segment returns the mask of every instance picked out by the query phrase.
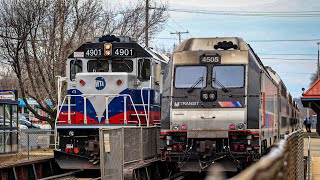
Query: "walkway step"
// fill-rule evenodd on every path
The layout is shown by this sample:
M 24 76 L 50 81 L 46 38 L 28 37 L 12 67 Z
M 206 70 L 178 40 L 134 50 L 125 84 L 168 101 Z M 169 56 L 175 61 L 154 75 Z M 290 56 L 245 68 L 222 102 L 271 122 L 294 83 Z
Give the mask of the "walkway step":
M 312 157 L 312 164 L 311 168 L 312 166 L 311 172 L 312 170 L 312 180 L 320 180 L 320 157 Z

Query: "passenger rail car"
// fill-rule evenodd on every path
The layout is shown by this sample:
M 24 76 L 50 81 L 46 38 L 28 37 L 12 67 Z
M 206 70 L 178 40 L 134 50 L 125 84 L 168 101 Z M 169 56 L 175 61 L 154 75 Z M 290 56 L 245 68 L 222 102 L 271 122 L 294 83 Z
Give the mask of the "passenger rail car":
M 178 162 L 182 171 L 197 171 L 205 170 L 216 161 L 226 162 L 236 169 L 242 168 L 266 154 L 272 145 L 286 134 L 298 129 L 299 113 L 297 104 L 292 98 L 278 74 L 269 67 L 265 67 L 249 45 L 240 38 L 194 38 L 183 41 L 176 49 L 166 71 L 164 79 L 164 89 L 162 99 L 162 128 L 160 137 L 162 141 L 160 149 L 162 161 Z
M 162 86 L 162 77 L 161 72 L 164 66 L 170 60 L 166 57 L 150 48 L 144 48 L 128 37 L 118 37 L 107 35 L 100 38 L 95 42 L 91 43 L 84 43 L 68 57 L 66 64 L 66 77 L 60 77 L 58 85 L 60 90 L 58 95 L 61 102 L 59 114 L 59 120 L 56 126 L 58 137 L 60 150 L 55 151 L 55 157 L 58 163 L 62 168 L 81 169 L 100 169 L 97 165 L 99 161 L 99 128 L 112 128 L 122 126 L 147 126 L 160 125 L 160 93 Z M 67 85 L 67 95 L 63 97 L 61 91 L 63 80 Z

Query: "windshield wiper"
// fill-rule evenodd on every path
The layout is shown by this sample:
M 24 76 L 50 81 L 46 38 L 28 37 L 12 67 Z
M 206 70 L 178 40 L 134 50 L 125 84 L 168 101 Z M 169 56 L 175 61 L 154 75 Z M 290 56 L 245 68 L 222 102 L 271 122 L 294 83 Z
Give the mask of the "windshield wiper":
M 227 93 L 228 92 L 229 92 L 227 88 L 219 81 L 215 78 L 213 78 L 213 82 L 222 88 L 223 92 Z
M 199 77 L 199 79 L 189 88 L 187 92 L 190 93 L 191 93 L 196 86 L 205 79 L 203 77 Z
M 123 63 L 128 67 L 129 71 L 131 71 L 131 67 L 125 62 L 126 61 L 122 59 Z

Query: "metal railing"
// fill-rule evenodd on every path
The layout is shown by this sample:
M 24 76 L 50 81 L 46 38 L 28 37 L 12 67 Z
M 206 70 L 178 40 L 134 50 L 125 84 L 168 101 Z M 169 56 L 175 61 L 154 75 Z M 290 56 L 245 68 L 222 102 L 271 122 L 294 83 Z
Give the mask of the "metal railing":
M 311 171 L 311 166 L 312 168 L 311 163 L 312 159 L 311 158 L 311 151 L 310 147 L 311 139 L 309 135 L 308 138 L 308 150 L 307 165 L 307 180 L 312 180 Z
M 12 164 L 21 161 L 43 157 L 49 157 L 53 156 L 53 150 L 55 145 L 54 142 L 54 130 L 32 129 L 21 130 L 15 130 L 7 131 L 9 130 L 0 131 L 0 159 L 1 165 Z
M 98 96 L 100 96 L 105 97 L 106 105 L 106 119 L 105 123 L 108 124 L 109 122 L 108 115 L 107 111 L 108 113 L 109 98 L 112 97 L 124 97 L 124 102 L 126 102 L 126 98 L 130 97 L 129 98 L 136 114 L 138 121 L 138 125 L 141 126 L 141 121 L 138 115 L 138 114 L 135 103 L 133 101 L 131 95 L 127 94 L 83 94 L 79 95 L 66 95 L 63 100 L 61 105 L 58 111 L 55 123 L 59 122 L 58 121 L 58 117 L 63 107 L 66 100 L 67 98 L 67 108 L 68 114 L 67 112 L 68 118 L 68 124 L 71 124 L 71 97 L 80 97 L 84 98 L 84 124 L 87 124 L 87 102 L 87 98 Z M 122 103 L 124 104 L 124 120 L 125 124 L 127 124 L 126 109 L 126 103 Z
M 129 98 L 133 107 L 138 120 L 138 125 L 141 126 L 141 120 L 137 111 L 135 103 L 134 103 L 132 98 L 131 95 L 127 94 L 84 94 L 80 95 L 66 95 L 63 100 L 61 104 L 59 110 L 58 108 L 57 115 L 55 121 L 55 127 L 57 127 L 57 126 L 59 115 L 62 110 L 64 104 L 67 98 L 68 116 L 68 124 L 71 124 L 71 97 L 83 97 L 84 99 L 84 124 L 87 124 L 87 108 L 86 103 L 87 105 L 86 99 L 89 97 L 100 96 L 105 97 L 106 105 L 106 118 L 105 123 L 107 124 L 109 123 L 108 114 L 109 97 L 123 97 L 124 99 L 124 124 L 128 124 L 126 112 L 127 112 L 126 108 L 127 108 L 126 104 L 126 100 L 129 96 Z M 55 128 L 55 139 L 56 145 L 58 143 L 57 128 Z M 55 146 L 55 149 L 57 149 L 57 146 Z
M 271 152 L 263 157 L 257 162 L 236 176 L 231 179 L 238 180 L 245 180 L 266 179 L 270 179 L 279 180 L 277 179 L 299 180 L 304 179 L 304 172 L 303 149 L 303 135 L 301 129 L 285 136 L 285 139 L 280 140 L 271 150 Z
M 114 180 L 123 179 L 123 175 L 125 166 L 131 163 L 141 163 L 148 159 L 155 157 L 159 154 L 159 148 L 158 138 L 160 134 L 160 127 L 121 127 L 123 128 L 109 129 L 101 129 L 99 134 L 100 138 L 100 157 L 101 175 L 102 179 Z

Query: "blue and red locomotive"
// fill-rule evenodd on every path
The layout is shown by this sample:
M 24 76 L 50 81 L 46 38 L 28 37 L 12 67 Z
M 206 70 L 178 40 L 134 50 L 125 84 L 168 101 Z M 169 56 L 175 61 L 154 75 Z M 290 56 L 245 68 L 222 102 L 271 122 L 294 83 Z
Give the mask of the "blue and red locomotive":
M 162 79 L 162 70 L 169 60 L 167 57 L 151 49 L 140 46 L 137 42 L 133 41 L 128 37 L 119 37 L 107 35 L 97 39 L 94 43 L 89 42 L 83 44 L 68 57 L 66 64 L 66 77 L 60 77 L 58 85 L 59 89 L 58 97 L 60 106 L 59 117 L 56 127 L 58 136 L 59 150 L 55 150 L 55 158 L 61 168 L 76 169 L 99 169 L 99 128 L 113 128 L 121 126 L 151 126 L 160 124 L 160 99 Z M 63 80 L 67 83 L 67 95 L 63 97 L 61 92 Z

